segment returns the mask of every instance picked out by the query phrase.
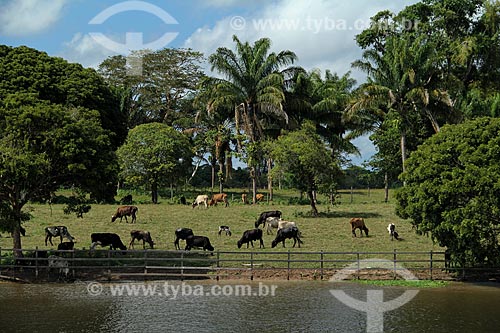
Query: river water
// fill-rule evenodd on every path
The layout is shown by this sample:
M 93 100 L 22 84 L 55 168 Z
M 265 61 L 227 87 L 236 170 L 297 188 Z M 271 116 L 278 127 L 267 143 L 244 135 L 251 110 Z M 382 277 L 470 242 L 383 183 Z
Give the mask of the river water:
M 283 282 L 268 281 L 260 282 L 241 281 L 242 286 L 231 283 L 206 281 L 202 282 L 168 282 L 123 283 L 25 284 L 0 283 L 0 332 L 216 332 L 367 332 L 368 324 L 367 313 L 349 307 L 332 295 L 331 290 L 342 290 L 347 296 L 366 302 L 370 290 L 377 290 L 383 294 L 383 302 L 389 301 L 405 294 L 406 289 L 394 287 L 379 287 L 347 283 L 337 283 L 313 281 Z M 418 289 L 416 296 L 400 307 L 383 313 L 383 322 L 379 323 L 385 332 L 500 332 L 500 286 L 496 284 L 461 284 L 457 283 L 443 288 Z M 247 292 L 251 296 L 242 296 Z

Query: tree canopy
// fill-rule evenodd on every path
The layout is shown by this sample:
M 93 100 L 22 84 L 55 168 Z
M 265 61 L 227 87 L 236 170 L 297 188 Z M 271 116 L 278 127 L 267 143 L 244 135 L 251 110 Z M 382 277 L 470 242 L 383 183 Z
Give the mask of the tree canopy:
M 157 123 L 141 124 L 128 132 L 129 134 L 124 144 L 118 149 L 117 154 L 119 158 L 121 169 L 121 175 L 129 184 L 148 186 L 151 191 L 153 204 L 158 202 L 158 188 L 175 182 L 179 179 L 187 175 L 190 169 L 193 155 L 191 144 L 186 136 L 165 124 Z
M 292 177 L 294 185 L 297 189 L 306 192 L 310 200 L 313 215 L 317 216 L 318 212 L 315 202 L 314 191 L 329 194 L 335 190 L 336 186 L 336 178 L 338 177 L 340 169 L 318 134 L 316 134 L 314 125 L 310 122 L 305 122 L 300 130 L 294 131 L 281 136 L 277 140 L 268 142 L 267 148 L 269 154 L 275 162 L 272 172 L 277 173 L 287 173 Z
M 397 215 L 410 220 L 420 233 L 430 232 L 433 239 L 450 250 L 454 257 L 464 264 L 498 264 L 500 256 L 499 240 L 500 230 L 500 138 L 500 118 L 479 118 L 459 125 L 445 126 L 442 131 L 425 142 L 407 159 L 407 169 L 400 178 L 406 183 L 397 193 Z

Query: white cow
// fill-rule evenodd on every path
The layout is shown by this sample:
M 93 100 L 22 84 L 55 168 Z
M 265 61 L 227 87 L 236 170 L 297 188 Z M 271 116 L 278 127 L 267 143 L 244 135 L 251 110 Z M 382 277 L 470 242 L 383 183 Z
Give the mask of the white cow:
M 203 203 L 206 209 L 207 207 L 208 209 L 208 199 L 209 199 L 208 195 L 198 195 L 192 205 L 193 209 L 196 206 L 198 206 Z
M 59 269 L 59 275 L 60 277 L 63 273 L 66 279 L 67 278 L 69 273 L 69 265 L 67 260 L 61 257 L 53 255 L 52 255 L 48 257 L 48 261 L 49 269 L 50 270 L 53 268 Z
M 278 217 L 269 217 L 267 218 L 266 219 L 266 225 L 267 229 L 266 229 L 267 234 L 272 234 L 272 228 L 278 228 L 279 221 L 281 221 L 282 220 Z

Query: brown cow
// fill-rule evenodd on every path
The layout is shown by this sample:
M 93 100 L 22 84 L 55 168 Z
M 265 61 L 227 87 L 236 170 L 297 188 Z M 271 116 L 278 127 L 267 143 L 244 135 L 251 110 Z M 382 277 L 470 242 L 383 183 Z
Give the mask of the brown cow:
M 356 236 L 355 230 L 359 228 L 360 230 L 361 236 L 363 236 L 363 230 L 368 238 L 368 234 L 369 230 L 366 226 L 363 218 L 353 218 L 348 222 L 350 223 L 353 236 L 353 237 L 357 237 Z
M 129 249 L 134 247 L 134 241 L 136 240 L 140 241 L 141 239 L 143 242 L 143 247 L 145 250 L 145 245 L 146 241 L 150 246 L 152 250 L 154 247 L 154 243 L 152 239 L 149 231 L 133 230 L 132 230 L 130 234 L 131 236 L 131 240 L 129 245 Z
M 242 201 L 243 204 L 248 204 L 247 198 L 247 194 L 245 193 L 244 193 L 241 195 Z
M 227 198 L 227 194 L 223 193 L 219 193 L 221 194 L 216 194 L 212 195 L 212 197 L 209 203 L 209 206 L 217 205 L 217 202 L 224 202 L 226 207 L 230 206 Z
M 120 218 L 120 222 L 122 221 L 123 217 L 125 217 L 127 224 L 128 222 L 127 216 L 132 216 L 132 220 L 131 223 L 134 223 L 136 220 L 136 214 L 138 210 L 138 207 L 134 206 L 122 206 L 118 208 L 116 212 L 112 217 L 111 222 L 113 222 L 118 218 Z
M 264 196 L 264 194 L 256 194 L 256 202 L 259 202 L 263 200 Z

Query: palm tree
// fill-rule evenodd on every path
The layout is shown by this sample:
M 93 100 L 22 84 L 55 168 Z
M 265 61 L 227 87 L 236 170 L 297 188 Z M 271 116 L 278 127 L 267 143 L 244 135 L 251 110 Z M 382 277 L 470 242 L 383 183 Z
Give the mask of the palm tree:
M 439 60 L 436 54 L 434 45 L 422 38 L 411 39 L 399 36 L 388 38 L 383 52 L 381 53 L 374 49 L 366 50 L 363 54 L 363 60 L 354 61 L 353 66 L 368 73 L 368 82 L 361 86 L 356 101 L 351 105 L 350 116 L 378 121 L 392 111 L 399 117 L 394 123 L 400 133 L 400 147 L 403 170 L 407 155 L 406 148 L 406 133 L 412 125 L 413 113 L 420 113 L 428 119 L 436 133 L 440 130 L 439 121 L 447 118 L 451 111 L 452 103 L 446 90 L 442 89 L 439 84 Z M 366 129 L 374 125 L 366 122 Z
M 294 68 L 282 68 L 291 65 L 297 58 L 293 52 L 287 50 L 276 53 L 269 53 L 271 45 L 271 40 L 267 38 L 258 39 L 252 46 L 247 42 L 243 43 L 234 35 L 233 40 L 236 44 L 236 52 L 224 47 L 220 47 L 208 58 L 212 71 L 217 71 L 223 78 L 210 77 L 203 80 L 202 85 L 209 93 L 210 97 L 207 108 L 209 112 L 215 112 L 220 108 L 229 106 L 233 108 L 236 129 L 238 137 L 238 149 L 241 151 L 245 145 L 248 164 L 251 170 L 253 190 L 253 202 L 256 202 L 256 188 L 257 166 L 260 161 L 259 142 L 265 138 L 265 129 L 264 121 L 266 117 L 287 122 L 288 117 L 283 108 L 283 104 L 285 96 L 283 89 L 284 79 Z M 244 134 L 244 140 L 241 135 L 241 130 Z

